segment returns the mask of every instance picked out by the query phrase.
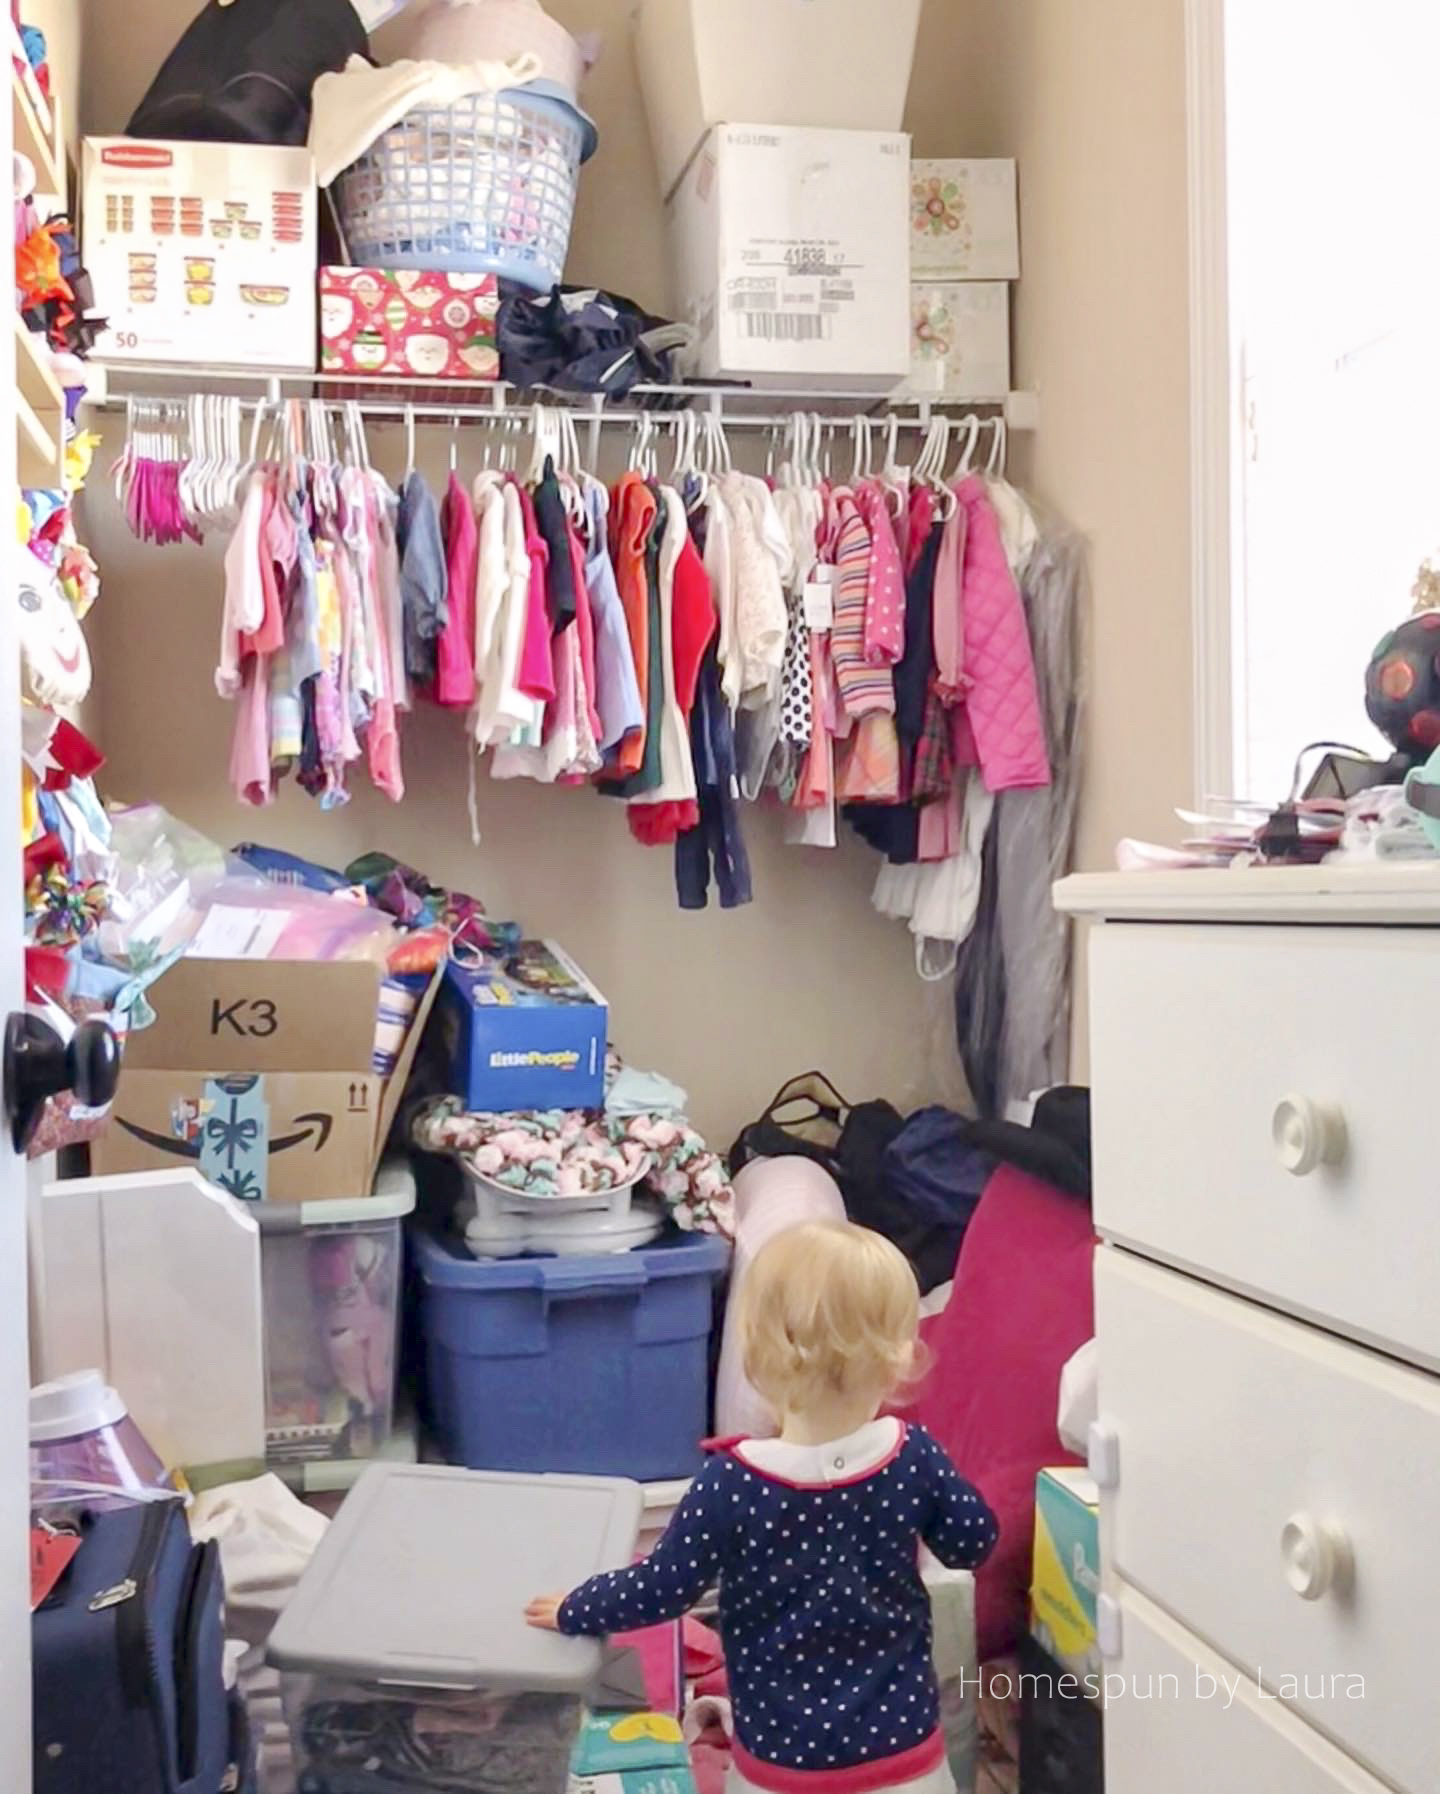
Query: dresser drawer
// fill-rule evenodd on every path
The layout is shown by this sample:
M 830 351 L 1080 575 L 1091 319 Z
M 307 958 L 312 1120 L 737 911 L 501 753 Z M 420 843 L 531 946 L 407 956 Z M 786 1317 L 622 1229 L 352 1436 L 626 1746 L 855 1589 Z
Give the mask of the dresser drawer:
M 1122 1651 L 1105 1669 L 1125 1685 L 1107 1701 L 1105 1716 L 1106 1794 L 1384 1794 L 1381 1784 L 1281 1705 L 1261 1698 L 1260 1690 L 1142 1598 L 1127 1592 L 1122 1599 Z M 1393 1723 L 1427 1723 L 1418 1713 L 1406 1721 L 1397 1713 Z
M 1171 926 L 1121 923 L 1094 929 L 1091 945 L 1096 1226 L 1104 1235 L 1440 1369 L 1440 1175 L 1435 1168 L 1440 1090 L 1427 1062 L 1440 1008 L 1440 930 L 1261 926 Z
M 1097 1254 L 1096 1288 L 1101 1422 L 1114 1436 L 1118 1473 L 1102 1501 L 1102 1563 L 1148 1595 L 1382 1776 L 1414 1791 L 1440 1788 L 1440 1725 L 1434 1721 L 1434 1671 L 1440 1648 L 1440 1380 L 1107 1246 Z

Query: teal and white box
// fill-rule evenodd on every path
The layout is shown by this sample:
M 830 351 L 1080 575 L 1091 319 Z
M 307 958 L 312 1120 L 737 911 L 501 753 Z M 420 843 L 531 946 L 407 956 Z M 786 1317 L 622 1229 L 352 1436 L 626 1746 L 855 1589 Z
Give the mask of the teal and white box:
M 507 954 L 491 956 L 474 968 L 451 961 L 446 970 L 437 1006 L 448 1064 L 450 1088 L 472 1113 L 598 1108 L 603 1105 L 608 1016 L 607 1001 L 576 963 L 554 942 L 524 941 Z

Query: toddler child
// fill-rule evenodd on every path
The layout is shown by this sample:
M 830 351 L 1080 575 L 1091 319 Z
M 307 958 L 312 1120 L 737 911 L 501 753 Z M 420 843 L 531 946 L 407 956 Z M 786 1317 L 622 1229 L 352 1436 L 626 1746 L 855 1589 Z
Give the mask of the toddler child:
M 889 1794 L 946 1794 L 953 1786 L 945 1761 L 931 1648 L 931 1609 L 918 1564 L 922 1542 L 949 1568 L 975 1568 L 989 1555 L 998 1533 L 993 1514 L 928 1433 L 879 1412 L 916 1368 L 918 1292 L 911 1266 L 888 1240 L 847 1222 L 796 1227 L 771 1241 L 757 1257 L 742 1294 L 746 1375 L 781 1418 L 778 1439 L 719 1441 L 650 1558 L 628 1569 L 597 1576 L 567 1596 L 536 1599 L 526 1611 L 530 1624 L 580 1636 L 633 1630 L 681 1617 L 716 1581 L 734 1717 L 734 1762 L 726 1794 Z

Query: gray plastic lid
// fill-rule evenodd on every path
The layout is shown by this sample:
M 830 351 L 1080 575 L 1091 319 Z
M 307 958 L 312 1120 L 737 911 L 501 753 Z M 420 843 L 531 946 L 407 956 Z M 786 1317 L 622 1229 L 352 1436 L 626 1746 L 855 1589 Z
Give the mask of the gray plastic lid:
M 267 1660 L 279 1670 L 406 1687 L 583 1694 L 599 1674 L 601 1643 L 530 1629 L 524 1621 L 524 1606 L 535 1596 L 568 1591 L 592 1575 L 630 1563 L 643 1507 L 640 1485 L 620 1480 L 475 1472 L 443 1466 L 374 1465 L 362 1478 L 341 1508 L 269 1638 Z

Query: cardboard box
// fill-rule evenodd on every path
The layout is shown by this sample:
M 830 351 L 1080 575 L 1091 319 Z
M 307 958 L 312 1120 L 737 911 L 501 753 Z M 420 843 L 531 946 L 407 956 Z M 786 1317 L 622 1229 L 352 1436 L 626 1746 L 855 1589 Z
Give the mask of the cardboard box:
M 1037 1479 L 1035 1536 L 1031 1600 L 1031 1632 L 1049 1654 L 1077 1677 L 1103 1674 L 1096 1630 L 1096 1608 L 1100 1585 L 1098 1488 L 1086 1469 L 1067 1467 L 1043 1470 Z
M 1011 159 L 917 159 L 911 165 L 910 219 L 911 273 L 916 280 L 1014 280 L 1020 277 L 1019 236 L 1016 162 Z
M 573 961 L 554 942 L 523 942 L 504 960 L 474 970 L 451 962 L 445 969 L 439 1001 L 439 1023 L 450 1069 L 450 1086 L 471 1111 L 488 1112 L 599 1108 L 603 1103 L 608 1020 L 606 1000 Z
M 713 131 L 666 208 L 682 318 L 700 330 L 696 372 L 703 378 L 795 387 L 851 386 L 888 392 L 906 376 L 909 364 L 909 296 L 907 226 L 908 137 L 893 134 L 727 124 Z
M 320 363 L 321 371 L 384 375 L 412 375 L 430 379 L 473 381 L 498 380 L 500 369 L 497 339 L 498 283 L 494 275 L 429 273 L 322 265 L 319 277 L 320 315 Z
M 1009 287 L 1005 282 L 913 283 L 911 293 L 911 366 L 906 390 L 916 396 L 975 402 L 1002 401 L 1009 394 L 1011 377 Z
M 829 0 L 820 8 L 811 0 L 642 0 L 634 16 L 636 61 L 662 193 L 669 197 L 712 126 L 741 119 L 767 124 L 892 132 L 901 130 L 919 23 L 921 0 Z
M 415 1019 L 389 1080 L 372 1071 L 381 973 L 373 963 L 184 958 L 169 969 L 150 992 L 157 1018 L 153 1026 L 128 1037 L 110 1125 L 91 1148 L 95 1175 L 194 1165 L 211 1181 L 244 1199 L 296 1202 L 367 1196 L 439 981 L 438 973 L 417 1008 Z
M 307 149 L 240 144 L 170 142 L 94 137 L 83 140 L 83 255 L 110 320 L 98 343 L 97 355 L 112 361 L 187 362 L 309 371 L 315 366 L 317 226 L 313 159 Z

